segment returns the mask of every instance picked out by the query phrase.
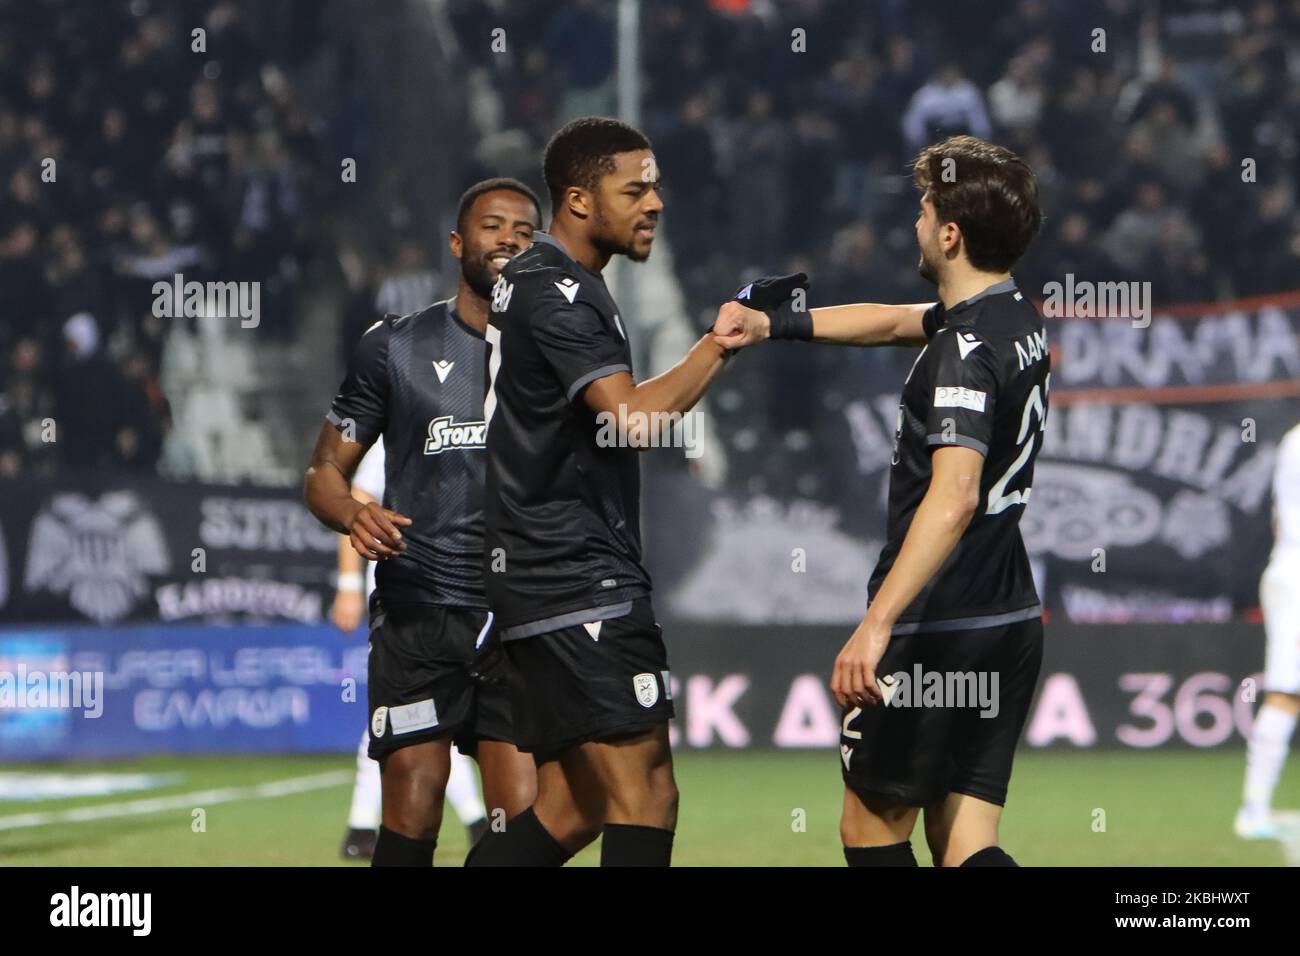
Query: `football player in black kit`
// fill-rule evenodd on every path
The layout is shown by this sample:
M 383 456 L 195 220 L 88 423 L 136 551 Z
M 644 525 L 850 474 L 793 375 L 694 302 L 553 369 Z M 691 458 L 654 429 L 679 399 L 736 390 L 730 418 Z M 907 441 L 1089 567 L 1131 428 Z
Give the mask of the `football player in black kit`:
M 316 518 L 349 537 L 358 554 L 378 562 L 372 607 L 368 684 L 370 755 L 381 763 L 382 824 L 373 857 L 374 866 L 430 866 L 441 818 L 452 741 L 479 761 L 488 814 L 506 820 L 531 804 L 537 784 L 532 759 L 514 748 L 507 687 L 482 583 L 483 495 L 485 466 L 484 341 L 490 289 L 505 264 L 529 245 L 541 219 L 536 194 L 515 179 L 492 179 L 472 186 L 462 197 L 449 247 L 461 266 L 456 296 L 415 313 L 376 322 L 361 338 L 321 431 L 306 475 L 305 501 Z M 358 462 L 381 434 L 386 448 L 386 487 L 383 505 L 354 500 L 349 487 Z
M 1049 361 L 1042 319 L 1009 274 L 1036 234 L 1041 220 L 1036 180 L 1028 165 L 1007 149 L 961 135 L 922 150 L 912 167 L 921 198 L 916 228 L 922 276 L 938 286 L 939 302 L 908 305 L 857 304 L 769 316 L 732 302 L 724 306 L 716 327 L 722 344 L 738 348 L 771 336 L 860 346 L 923 345 L 903 387 L 890 479 L 887 540 L 869 584 L 866 615 L 835 661 L 831 688 L 844 711 L 840 752 L 845 790 L 841 835 L 850 866 L 916 866 L 909 839 L 920 809 L 924 809 L 926 838 L 936 865 L 1016 865 L 998 845 L 997 831 L 1016 746 L 1034 693 L 1042 654 L 1042 613 L 1018 524 L 1028 499 L 1047 414 Z M 985 711 L 943 700 L 939 707 L 892 706 L 898 672 L 913 675 L 917 665 L 925 672 L 996 676 L 996 706 Z
M 650 253 L 663 203 L 651 144 L 638 130 L 612 118 L 575 119 L 555 134 L 545 152 L 544 172 L 553 207 L 550 233 L 535 233 L 533 245 L 505 268 L 494 290 L 488 331 L 489 361 L 485 582 L 508 658 L 517 744 L 533 753 L 539 770 L 536 804 L 478 842 L 466 865 L 561 865 L 579 849 L 602 835 L 601 865 L 669 865 L 678 803 L 666 723 L 673 715 L 665 647 L 651 602 L 651 582 L 641 563 L 637 438 L 611 443 L 599 439 L 598 416 L 623 422 L 648 413 L 685 413 L 698 401 L 727 358 L 711 333 L 702 337 L 673 369 L 643 382 L 634 378 L 627 329 L 600 273 L 614 254 L 643 262 Z

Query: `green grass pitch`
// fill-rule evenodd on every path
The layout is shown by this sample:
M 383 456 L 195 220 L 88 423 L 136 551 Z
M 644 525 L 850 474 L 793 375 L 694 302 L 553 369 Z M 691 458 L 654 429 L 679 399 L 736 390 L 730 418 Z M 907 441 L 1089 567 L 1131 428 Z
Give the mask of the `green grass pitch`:
M 0 866 L 25 865 L 346 865 L 337 857 L 351 788 L 352 757 L 163 757 L 107 763 L 5 765 L 0 772 L 116 773 L 139 772 L 176 775 L 169 786 L 143 792 L 36 802 L 0 801 Z M 1241 786 L 1244 753 L 1240 751 L 1113 753 L 1022 752 L 1018 758 L 1002 828 L 1002 843 L 1023 865 L 1285 865 L 1288 859 L 1280 842 L 1240 842 L 1230 830 Z M 842 866 L 837 830 L 841 792 L 835 753 L 783 752 L 686 752 L 675 757 L 682 800 L 674 860 L 676 865 Z M 441 834 L 437 862 L 459 866 L 467 848 L 465 834 L 449 813 Z M 1290 766 L 1277 793 L 1278 808 L 1300 807 L 1300 772 Z M 920 863 L 930 863 L 920 826 L 912 837 Z M 580 866 L 598 863 L 598 848 L 589 848 L 574 861 Z M 67 811 L 82 808 L 91 819 L 67 820 Z M 195 807 L 203 808 L 203 832 L 195 832 Z M 303 785 L 276 784 L 309 777 Z M 124 807 L 145 810 L 118 816 Z

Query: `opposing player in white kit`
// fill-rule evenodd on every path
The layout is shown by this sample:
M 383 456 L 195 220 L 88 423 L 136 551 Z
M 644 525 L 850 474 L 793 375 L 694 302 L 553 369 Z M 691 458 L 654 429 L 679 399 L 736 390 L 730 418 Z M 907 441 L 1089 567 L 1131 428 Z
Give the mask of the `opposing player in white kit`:
M 1266 839 L 1279 837 L 1279 826 L 1272 812 L 1272 797 L 1288 753 L 1290 741 L 1300 713 L 1300 425 L 1291 428 L 1280 444 L 1273 478 L 1275 543 L 1261 581 L 1260 596 L 1266 631 L 1265 697 L 1254 722 L 1248 745 L 1243 804 L 1236 816 L 1234 828 L 1238 836 L 1247 839 Z
M 357 755 L 357 769 L 348 819 L 348 828 L 341 850 L 344 859 L 369 859 L 373 852 L 381 819 L 382 797 L 379 763 L 368 756 L 369 729 L 363 732 Z M 375 586 L 374 562 L 366 561 L 364 576 L 361 567 L 363 561 L 345 536 L 340 536 L 337 591 L 332 613 L 334 623 L 346 634 L 351 634 L 361 622 Z M 486 809 L 477 789 L 476 779 L 470 759 L 453 747 L 451 751 L 451 770 L 446 790 L 446 796 L 457 816 L 469 831 L 472 846 L 487 828 Z M 362 459 L 353 478 L 353 497 L 382 502 L 384 489 L 384 448 L 381 436 Z

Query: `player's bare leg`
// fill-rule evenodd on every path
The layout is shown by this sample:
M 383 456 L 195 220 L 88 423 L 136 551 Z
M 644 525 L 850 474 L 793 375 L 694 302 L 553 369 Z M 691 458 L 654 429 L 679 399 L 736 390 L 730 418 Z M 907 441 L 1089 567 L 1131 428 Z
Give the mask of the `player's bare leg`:
M 445 738 L 403 747 L 384 756 L 381 762 L 383 801 L 382 825 L 373 860 L 375 866 L 419 866 L 431 864 L 443 810 L 443 798 L 450 771 L 450 738 Z
M 936 865 L 946 867 L 968 865 L 1015 865 L 1009 856 L 998 849 L 998 831 L 1002 807 L 967 794 L 951 793 L 944 798 L 925 807 L 924 820 L 927 841 Z
M 846 859 L 850 866 L 915 866 L 916 862 L 909 842 L 920 808 L 900 804 L 875 795 L 861 794 L 846 786 L 840 828 Z
M 489 822 L 507 821 L 526 810 L 537 798 L 537 776 L 532 755 L 520 752 L 513 744 L 492 740 L 480 740 L 476 746 L 476 756 L 481 772 L 484 799 L 488 812 Z
M 503 830 L 493 826 L 472 850 L 466 860 L 466 866 L 522 866 L 559 867 L 600 834 L 606 800 L 598 780 L 573 748 L 560 757 L 544 760 L 536 765 L 537 796 L 533 804 L 509 820 Z
M 1275 707 L 1293 716 L 1300 715 L 1300 694 L 1273 692 L 1267 692 L 1262 703 L 1266 706 Z
M 566 767 L 589 768 L 604 798 L 604 827 L 602 833 L 602 866 L 666 866 L 670 864 L 679 798 L 673 772 L 667 722 L 642 733 L 612 740 L 587 742 L 578 747 L 576 757 L 566 761 Z
M 602 865 L 667 865 L 670 860 L 678 803 L 666 723 L 646 732 L 612 741 L 584 743 L 537 765 L 537 800 L 525 812 L 510 820 L 504 834 L 489 833 L 472 854 L 466 865 L 558 865 L 602 835 Z
M 572 854 L 587 846 L 599 836 L 604 820 L 606 797 L 598 778 L 577 747 L 558 758 L 537 765 L 538 796 L 533 808 L 539 820 L 556 841 Z
M 668 727 L 666 723 L 638 735 L 609 741 L 589 742 L 578 748 L 584 760 L 588 762 L 607 796 L 605 823 L 646 826 L 675 830 L 679 797 L 674 777 L 671 750 L 668 739 Z

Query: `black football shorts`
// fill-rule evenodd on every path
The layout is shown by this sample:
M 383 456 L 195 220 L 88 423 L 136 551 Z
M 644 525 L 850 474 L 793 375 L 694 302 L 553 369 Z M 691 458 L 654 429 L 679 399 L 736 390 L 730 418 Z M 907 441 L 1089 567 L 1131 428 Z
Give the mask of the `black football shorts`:
M 507 657 L 516 743 L 520 750 L 533 752 L 537 760 L 547 760 L 573 745 L 637 734 L 669 720 L 674 716 L 666 651 L 649 597 L 633 600 L 628 614 L 587 625 L 578 625 L 543 634 L 503 642 Z
M 877 669 L 877 681 L 890 704 L 849 709 L 843 716 L 840 755 L 845 786 L 865 796 L 883 797 L 909 806 L 922 806 L 952 793 L 967 794 L 1000 806 L 1005 803 L 1014 755 L 1033 697 L 1041 665 L 1043 634 L 1041 618 L 984 629 L 893 636 Z M 891 687 L 881 682 L 884 674 L 896 677 Z
M 478 739 L 514 741 L 503 652 L 487 611 L 419 605 L 401 605 L 376 610 L 371 630 L 368 667 L 369 755 L 375 759 L 402 747 L 450 736 L 461 751 L 473 755 Z

